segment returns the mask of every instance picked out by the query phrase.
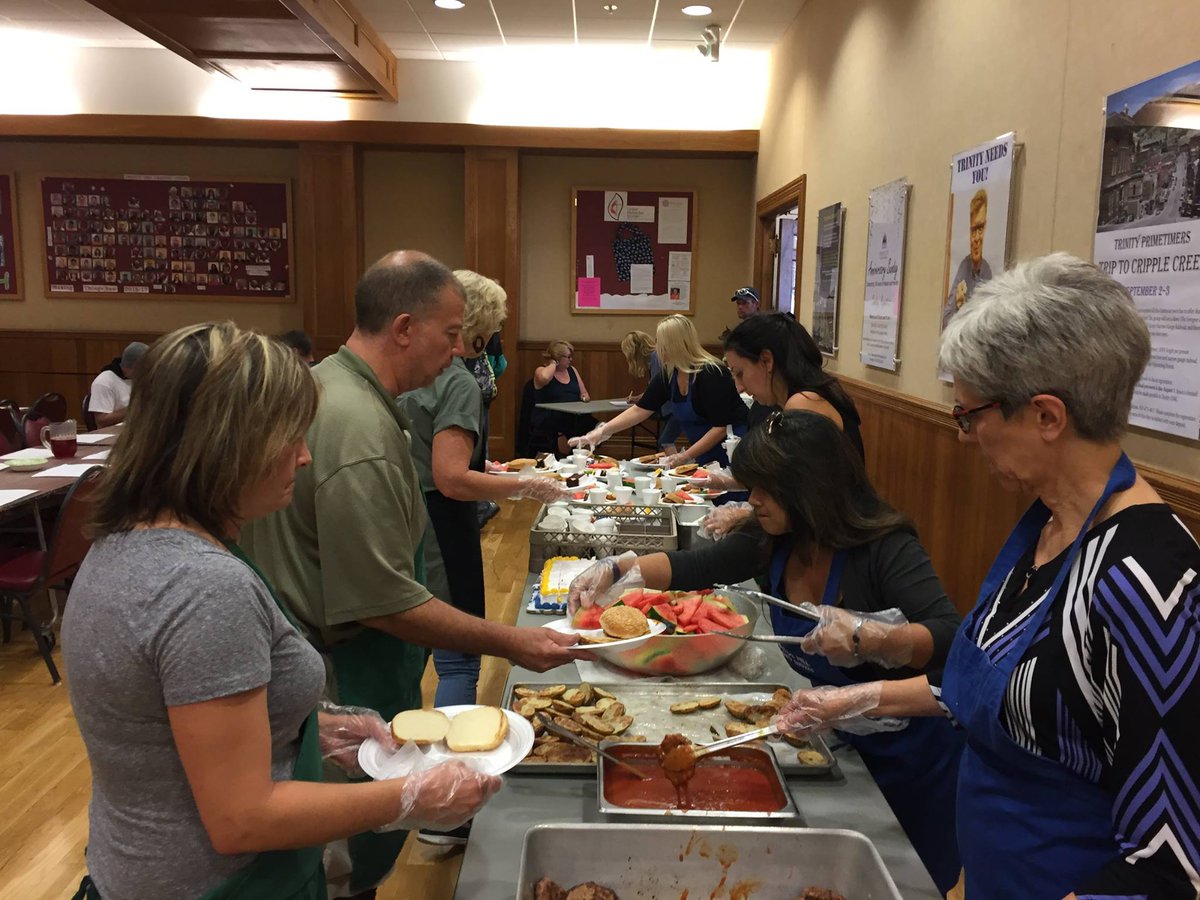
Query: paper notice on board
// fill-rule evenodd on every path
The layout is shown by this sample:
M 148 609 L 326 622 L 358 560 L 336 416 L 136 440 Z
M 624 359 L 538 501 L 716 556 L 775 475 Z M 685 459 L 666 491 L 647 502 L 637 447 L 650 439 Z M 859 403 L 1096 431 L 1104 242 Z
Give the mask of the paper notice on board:
M 595 259 L 594 255 L 588 254 L 585 258 L 586 277 L 590 279 L 594 277 L 595 275 L 594 269 Z
M 653 294 L 653 286 L 654 266 L 650 264 L 630 264 L 630 293 L 635 295 L 640 294 Z
M 668 258 L 669 267 L 668 272 L 668 279 L 672 281 L 691 281 L 692 252 L 682 251 L 670 251 Z
M 690 302 L 690 280 L 677 281 L 675 280 L 668 280 L 668 298 L 670 303 L 674 306 L 687 307 Z
M 688 210 L 689 202 L 686 197 L 664 197 L 659 199 L 658 208 L 658 244 L 686 244 L 688 233 Z
M 577 293 L 576 308 L 601 308 L 601 279 L 592 277 L 577 278 Z
M 652 206 L 626 206 L 623 214 L 622 221 L 632 222 L 653 223 L 655 220 L 655 208 Z
M 624 221 L 623 215 L 628 204 L 627 191 L 605 191 L 604 206 L 604 221 L 611 222 Z

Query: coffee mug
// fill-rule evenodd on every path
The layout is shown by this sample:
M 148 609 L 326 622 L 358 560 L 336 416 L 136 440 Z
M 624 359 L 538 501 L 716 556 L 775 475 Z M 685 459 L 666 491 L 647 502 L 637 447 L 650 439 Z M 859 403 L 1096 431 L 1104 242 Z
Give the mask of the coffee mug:
M 75 420 L 69 419 L 62 422 L 52 423 L 43 427 L 40 433 L 41 442 L 45 448 L 50 450 L 55 458 L 70 458 L 76 456 L 77 446 L 77 428 Z

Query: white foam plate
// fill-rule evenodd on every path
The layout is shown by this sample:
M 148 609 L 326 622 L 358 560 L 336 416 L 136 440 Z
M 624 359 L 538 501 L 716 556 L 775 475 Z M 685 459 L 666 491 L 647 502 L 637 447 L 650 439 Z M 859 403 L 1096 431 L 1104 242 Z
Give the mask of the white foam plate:
M 414 748 L 425 758 L 419 761 L 422 768 L 451 760 L 461 760 L 478 772 L 489 775 L 499 775 L 511 769 L 527 756 L 532 749 L 535 737 L 531 723 L 511 710 L 502 710 L 508 720 L 508 732 L 503 742 L 491 751 L 457 752 L 448 749 L 443 740 L 427 747 Z M 358 758 L 359 764 L 370 777 L 379 780 L 407 775 L 412 769 L 413 756 L 408 746 L 395 750 L 373 739 L 368 739 L 359 747 Z M 476 705 L 457 705 L 437 708 L 451 719 L 459 713 L 478 708 Z
M 644 463 L 634 459 L 628 461 L 628 465 L 632 469 L 643 472 L 652 471 L 661 467 L 661 461 L 657 461 L 652 463 Z
M 630 647 L 644 642 L 666 631 L 666 624 L 651 618 L 648 622 L 650 629 L 649 633 L 633 638 L 617 641 L 612 641 L 597 645 L 581 645 L 581 649 L 592 650 L 598 647 L 605 649 L 620 647 Z M 603 629 L 582 630 L 573 627 L 569 619 L 561 619 L 546 623 L 543 627 L 565 634 L 594 637 L 604 637 Z
M 726 491 L 719 491 L 715 492 L 702 494 L 687 494 L 691 498 L 687 504 L 681 504 L 672 502 L 665 505 L 686 505 L 702 504 L 724 495 Z

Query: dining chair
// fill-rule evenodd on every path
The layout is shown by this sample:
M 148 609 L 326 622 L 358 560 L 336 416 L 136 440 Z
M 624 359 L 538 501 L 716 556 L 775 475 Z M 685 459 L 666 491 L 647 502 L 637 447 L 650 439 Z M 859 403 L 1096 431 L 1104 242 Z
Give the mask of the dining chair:
M 41 442 L 41 429 L 47 424 L 64 421 L 67 417 L 67 404 L 64 396 L 56 392 L 49 392 L 40 396 L 30 407 L 26 412 L 22 420 L 22 429 L 26 446 L 39 446 Z
M 91 396 L 90 392 L 84 396 L 81 407 L 82 420 L 87 430 L 92 431 L 96 430 L 97 424 L 95 414 L 90 411 L 90 403 Z
M 70 488 L 61 506 L 45 550 L 36 549 L 12 550 L 0 556 L 0 624 L 3 642 L 11 641 L 11 621 L 20 620 L 33 634 L 39 650 L 55 685 L 61 681 L 52 653 L 56 643 L 54 627 L 59 619 L 58 590 L 69 590 L 71 582 L 92 543 L 85 527 L 90 517 L 92 495 L 103 467 L 93 466 L 83 473 Z M 34 618 L 33 601 L 44 590 L 48 594 L 52 617 L 48 623 L 40 623 Z
M 7 399 L 0 399 L 0 455 L 22 449 L 25 446 L 19 413 L 19 407 L 14 401 Z

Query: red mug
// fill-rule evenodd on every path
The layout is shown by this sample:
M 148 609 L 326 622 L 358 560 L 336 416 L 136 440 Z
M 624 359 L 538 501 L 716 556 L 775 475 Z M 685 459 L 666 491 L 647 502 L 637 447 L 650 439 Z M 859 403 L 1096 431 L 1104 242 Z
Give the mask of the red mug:
M 56 458 L 63 459 L 75 457 L 77 450 L 77 439 L 76 422 L 72 418 L 62 422 L 52 423 L 42 428 L 40 435 L 43 446 L 51 451 L 52 455 Z

